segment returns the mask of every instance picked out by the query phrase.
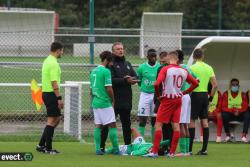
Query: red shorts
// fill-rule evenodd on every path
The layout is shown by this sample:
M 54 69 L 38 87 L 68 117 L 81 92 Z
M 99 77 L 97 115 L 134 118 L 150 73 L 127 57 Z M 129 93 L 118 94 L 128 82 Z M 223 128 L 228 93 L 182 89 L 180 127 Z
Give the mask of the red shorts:
M 181 106 L 182 102 L 181 98 L 173 99 L 168 99 L 164 98 L 166 99 L 161 100 L 161 102 L 158 110 L 157 113 L 156 121 L 158 122 L 165 123 L 173 122 L 175 123 L 179 123 L 180 121 Z

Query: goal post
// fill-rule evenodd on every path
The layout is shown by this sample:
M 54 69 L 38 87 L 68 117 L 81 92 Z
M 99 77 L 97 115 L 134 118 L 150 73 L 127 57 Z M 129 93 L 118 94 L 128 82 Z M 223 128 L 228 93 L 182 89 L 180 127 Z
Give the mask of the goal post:
M 75 87 L 66 87 L 65 90 L 65 99 L 64 118 L 64 133 L 66 133 L 78 138 L 79 141 L 82 141 L 82 131 L 83 133 L 82 124 L 83 99 L 82 97 L 86 95 L 89 95 L 85 88 L 82 87 L 85 86 L 89 87 L 90 83 L 91 82 L 85 81 L 86 82 L 74 81 L 65 81 L 65 84 L 72 85 L 78 85 Z
M 0 57 L 33 57 L 42 56 L 46 55 L 47 51 L 49 51 L 50 44 L 54 41 L 54 34 L 59 22 L 58 21 L 58 15 L 54 11 L 34 10 L 14 9 L 10 10 L 4 10 L 0 9 L 0 20 L 1 24 L 0 29 Z
M 65 103 L 64 114 L 64 133 L 66 133 L 77 138 L 80 142 L 82 139 L 82 132 L 81 125 L 82 105 L 82 85 L 78 83 L 73 83 L 69 81 L 66 81 L 65 83 L 70 85 L 74 84 L 72 85 L 76 84 L 76 86 L 75 87 L 71 86 L 69 87 L 65 87 L 65 95 L 64 99 Z
M 41 111 L 37 112 L 34 104 L 31 97 L 30 83 L 0 83 L 0 121 L 1 128 L 0 129 L 0 141 L 14 141 L 18 140 L 27 141 L 37 141 L 40 137 L 43 128 L 46 121 L 46 109 L 43 104 Z M 62 111 L 63 117 L 64 122 L 59 124 L 57 128 L 57 132 L 55 135 L 56 140 L 66 141 L 77 140 L 82 141 L 82 104 L 82 98 L 83 92 L 82 85 L 84 84 L 69 82 L 60 85 L 60 91 L 63 97 L 64 101 L 65 107 Z
M 182 18 L 183 14 L 181 13 L 168 13 L 148 12 L 144 12 L 142 16 L 141 22 L 140 39 L 140 57 L 143 58 L 145 54 L 148 49 L 153 48 L 159 51 L 169 51 L 177 49 L 181 49 L 181 36 L 182 22 Z

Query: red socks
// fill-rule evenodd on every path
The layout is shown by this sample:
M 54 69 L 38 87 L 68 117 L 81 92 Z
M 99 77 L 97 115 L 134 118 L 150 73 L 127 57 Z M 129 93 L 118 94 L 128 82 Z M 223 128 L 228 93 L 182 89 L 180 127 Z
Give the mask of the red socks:
M 154 145 L 152 151 L 154 154 L 158 154 L 159 146 L 160 146 L 160 142 L 162 138 L 162 130 L 157 130 L 156 132 L 155 130 L 154 139 Z M 171 144 L 170 153 L 170 154 L 174 154 L 176 150 L 180 136 L 180 132 L 179 131 L 175 131 L 174 130 Z
M 174 154 L 176 150 L 180 136 L 180 132 L 179 131 L 175 131 L 174 130 L 171 144 L 170 153 L 170 154 Z
M 223 122 L 222 118 L 218 118 L 220 119 L 217 119 L 217 136 L 221 136 L 222 134 Z
M 160 144 L 162 137 L 162 130 L 157 130 L 156 132 L 155 130 L 154 137 L 154 141 L 153 145 L 154 143 L 152 151 L 154 154 L 158 154 L 158 152 Z

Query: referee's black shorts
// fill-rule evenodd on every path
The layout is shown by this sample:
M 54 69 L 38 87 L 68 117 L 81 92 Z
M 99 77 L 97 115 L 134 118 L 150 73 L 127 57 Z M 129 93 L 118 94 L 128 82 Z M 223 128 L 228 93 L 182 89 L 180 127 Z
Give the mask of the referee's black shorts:
M 58 107 L 58 101 L 56 96 L 54 92 L 43 92 L 42 95 L 43 101 L 46 107 L 47 113 L 47 117 L 56 117 L 61 116 L 61 111 Z
M 192 92 L 190 98 L 191 96 L 191 119 L 194 120 L 198 119 L 198 117 L 201 119 L 207 119 L 208 117 L 208 105 L 209 103 L 208 96 L 207 92 Z

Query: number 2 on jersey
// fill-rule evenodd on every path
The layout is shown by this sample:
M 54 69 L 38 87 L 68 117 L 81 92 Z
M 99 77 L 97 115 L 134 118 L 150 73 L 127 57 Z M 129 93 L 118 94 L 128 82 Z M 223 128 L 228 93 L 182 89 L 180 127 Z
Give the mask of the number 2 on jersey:
M 141 114 L 145 114 L 145 108 L 141 108 Z
M 177 88 L 181 88 L 181 87 L 183 84 L 183 77 L 180 75 L 179 74 L 176 78 L 176 75 L 173 75 L 173 86 L 175 86 L 176 84 Z

